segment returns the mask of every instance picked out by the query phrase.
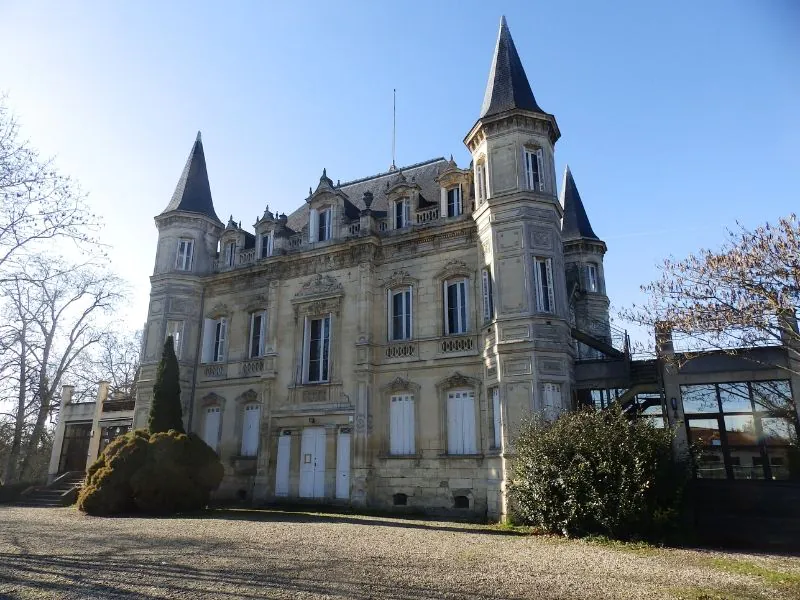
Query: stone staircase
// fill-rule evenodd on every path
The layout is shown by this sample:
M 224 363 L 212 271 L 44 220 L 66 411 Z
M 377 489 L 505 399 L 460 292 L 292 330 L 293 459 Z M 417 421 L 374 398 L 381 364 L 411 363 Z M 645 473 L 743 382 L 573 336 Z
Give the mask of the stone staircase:
M 75 501 L 77 493 L 85 478 L 85 473 L 82 471 L 74 471 L 65 473 L 46 486 L 34 488 L 24 493 L 15 504 L 16 506 L 39 507 L 43 508 L 67 506 L 71 504 Z

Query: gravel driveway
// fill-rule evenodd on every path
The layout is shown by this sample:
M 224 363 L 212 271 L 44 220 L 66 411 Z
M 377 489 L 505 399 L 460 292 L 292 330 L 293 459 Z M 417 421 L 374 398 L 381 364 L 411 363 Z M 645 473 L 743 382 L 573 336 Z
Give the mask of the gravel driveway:
M 318 515 L 272 511 L 216 511 L 202 517 L 153 519 L 133 518 L 109 519 L 86 517 L 72 508 L 52 509 L 0 507 L 0 598 L 375 598 L 388 599 L 457 598 L 679 598 L 716 600 L 722 598 L 795 598 L 800 588 L 800 559 L 782 557 L 607 546 L 540 536 L 518 535 L 492 527 L 444 522 L 347 515 Z

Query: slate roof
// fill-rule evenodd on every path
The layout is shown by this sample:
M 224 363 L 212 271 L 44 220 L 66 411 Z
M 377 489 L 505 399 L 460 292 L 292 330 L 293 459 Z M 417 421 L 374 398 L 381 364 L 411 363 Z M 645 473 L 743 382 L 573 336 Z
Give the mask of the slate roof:
M 200 132 L 199 131 L 171 200 L 162 214 L 176 210 L 198 213 L 205 215 L 221 223 L 214 209 Z
M 562 239 L 571 239 L 580 238 L 599 239 L 594 232 L 590 223 L 569 166 L 565 169 L 562 185 L 561 196 L 561 201 L 564 211 L 562 223 Z
M 545 113 L 537 104 L 521 61 L 516 49 L 504 16 L 502 16 L 495 50 L 480 116 L 481 118 L 497 114 L 514 109 L 523 109 L 541 113 Z
M 424 207 L 438 203 L 440 188 L 435 178 L 450 165 L 446 159 L 440 157 L 400 168 L 394 171 L 389 171 L 365 178 L 342 183 L 333 189 L 346 195 L 349 202 L 353 208 L 348 207 L 345 201 L 345 213 L 348 218 L 354 218 L 358 216 L 352 209 L 364 210 L 363 196 L 366 191 L 372 192 L 373 198 L 371 209 L 376 218 L 381 218 L 386 216 L 388 208 L 387 191 L 404 176 L 409 185 L 420 185 L 420 205 Z M 308 217 L 307 205 L 305 204 L 288 216 L 287 226 L 296 231 L 300 231 L 307 225 Z

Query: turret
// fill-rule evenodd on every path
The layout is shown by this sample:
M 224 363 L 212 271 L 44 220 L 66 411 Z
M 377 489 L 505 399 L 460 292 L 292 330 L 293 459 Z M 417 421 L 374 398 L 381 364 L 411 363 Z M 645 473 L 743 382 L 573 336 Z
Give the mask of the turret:
M 611 342 L 609 315 L 609 301 L 606 291 L 603 262 L 603 258 L 607 248 L 605 242 L 599 239 L 592 228 L 569 166 L 566 166 L 563 177 L 560 201 L 563 207 L 562 229 L 561 233 L 565 263 L 567 290 L 575 326 L 582 331 L 607 343 Z M 580 344 L 578 358 L 602 358 L 601 354 Z

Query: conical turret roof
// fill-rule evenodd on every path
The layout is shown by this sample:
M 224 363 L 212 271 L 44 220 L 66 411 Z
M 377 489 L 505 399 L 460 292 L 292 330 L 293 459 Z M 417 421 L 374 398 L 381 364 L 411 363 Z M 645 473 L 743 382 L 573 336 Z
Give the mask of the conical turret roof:
M 563 208 L 562 235 L 562 239 L 571 239 L 580 238 L 599 239 L 593 230 L 586 212 L 569 166 L 566 166 L 563 179 L 561 193 L 561 201 Z
M 482 118 L 514 109 L 521 109 L 544 113 L 536 101 L 521 61 L 516 49 L 504 16 L 500 23 L 500 28 L 480 116 Z
M 201 136 L 199 131 L 171 200 L 162 214 L 176 210 L 202 214 L 215 220 L 220 221 L 214 210 Z

